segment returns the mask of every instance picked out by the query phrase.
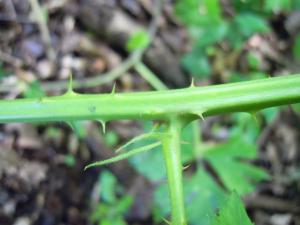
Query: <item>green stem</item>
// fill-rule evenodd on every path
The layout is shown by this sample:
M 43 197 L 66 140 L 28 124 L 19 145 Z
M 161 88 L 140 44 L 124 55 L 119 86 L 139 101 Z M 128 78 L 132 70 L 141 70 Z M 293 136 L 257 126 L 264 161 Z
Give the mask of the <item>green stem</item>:
M 252 81 L 204 87 L 193 87 L 175 90 L 132 93 L 116 94 L 118 93 L 104 94 L 77 94 L 73 92 L 69 92 L 65 95 L 53 97 L 47 97 L 40 99 L 28 99 L 6 100 L 0 101 L 0 123 L 11 122 L 57 121 L 84 120 L 99 120 L 103 121 L 123 119 L 139 119 L 162 120 L 167 121 L 173 115 L 184 115 L 192 119 L 196 119 L 196 116 L 207 116 L 235 112 L 247 112 L 252 113 L 267 107 L 296 103 L 300 102 L 300 75 L 264 79 Z
M 180 119 L 177 117 L 173 117 L 170 121 L 168 125 L 167 133 L 166 137 L 162 140 L 164 157 L 167 172 L 169 192 L 171 203 L 171 209 L 172 207 L 171 213 L 172 225 L 187 225 L 185 213 L 184 200 L 183 194 L 182 173 L 181 153 L 180 148 L 180 140 L 182 125 Z
M 135 65 L 135 68 L 140 75 L 150 84 L 151 84 L 152 87 L 157 90 L 166 90 L 168 89 L 166 85 L 160 81 L 154 73 L 146 66 L 141 62 L 140 62 Z

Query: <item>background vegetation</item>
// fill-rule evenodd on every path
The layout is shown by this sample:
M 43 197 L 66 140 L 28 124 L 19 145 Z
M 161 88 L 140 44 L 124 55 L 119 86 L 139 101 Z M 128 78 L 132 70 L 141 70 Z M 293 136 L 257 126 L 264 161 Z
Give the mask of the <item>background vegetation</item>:
M 60 94 L 66 91 L 69 74 L 73 74 L 75 90 L 82 93 L 109 92 L 113 89 L 118 92 L 129 92 L 154 89 L 178 88 L 188 86 L 193 78 L 196 86 L 233 82 L 295 73 L 299 72 L 300 48 L 299 30 L 300 26 L 300 2 L 291 0 L 232 0 L 185 0 L 176 2 L 142 1 L 127 0 L 123 1 L 78 1 L 35 1 L 0 1 L 0 86 L 1 98 L 10 99 L 21 97 L 29 98 Z M 135 224 L 164 224 L 170 212 L 162 153 L 159 149 L 134 156 L 126 161 L 83 172 L 84 166 L 91 162 L 112 157 L 115 151 L 121 144 L 142 133 L 151 131 L 152 124 L 135 121 L 121 121 L 108 123 L 105 134 L 99 124 L 87 121 L 68 125 L 61 123 L 0 125 L 0 224 L 99 224 L 104 225 Z M 262 111 L 255 118 L 244 113 L 207 118 L 200 123 L 195 123 L 185 129 L 182 137 L 183 141 L 184 184 L 188 217 L 192 225 L 220 224 L 218 220 L 225 221 L 229 224 L 250 224 L 238 195 L 242 197 L 251 221 L 256 224 L 300 224 L 299 211 L 299 178 L 300 174 L 299 133 L 299 106 L 275 108 Z M 233 205 L 242 210 L 234 222 L 225 217 Z M 135 148 L 153 143 L 151 139 L 141 139 L 129 147 Z M 219 209 L 219 217 L 214 217 L 215 211 Z

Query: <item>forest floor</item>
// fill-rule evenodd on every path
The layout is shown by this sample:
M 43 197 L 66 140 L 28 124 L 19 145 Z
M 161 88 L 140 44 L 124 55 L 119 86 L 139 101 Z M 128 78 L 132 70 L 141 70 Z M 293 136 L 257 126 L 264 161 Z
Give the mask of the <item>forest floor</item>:
M 116 77 L 106 72 L 122 67 L 122 63 L 129 57 L 125 46 L 129 36 L 140 28 L 148 29 L 154 16 L 155 6 L 152 1 L 143 0 L 105 1 L 80 0 L 76 1 L 64 0 L 54 0 L 44 1 L 45 12 L 41 15 L 48 23 L 49 37 L 47 32 L 40 32 L 44 25 L 34 20 L 39 16 L 31 10 L 30 1 L 20 0 L 0 0 L 0 95 L 2 99 L 13 99 L 17 97 L 38 95 L 42 86 L 48 95 L 60 95 L 66 90 L 69 74 L 73 73 L 73 79 L 83 82 L 98 76 L 98 84 L 76 88 L 77 92 L 100 93 L 109 92 L 116 81 L 117 92 L 131 92 L 151 89 L 150 85 L 134 70 L 129 70 Z M 100 197 L 94 195 L 99 185 L 99 169 L 83 171 L 84 166 L 90 162 L 113 156 L 110 142 L 121 143 L 143 132 L 141 125 L 138 121 L 119 121 L 109 123 L 107 129 L 114 132 L 110 138 L 102 135 L 99 125 L 93 122 L 86 122 L 75 132 L 65 123 L 33 124 L 21 124 L 17 123 L 0 125 L 0 225 L 79 225 L 92 224 L 89 218 Z M 244 199 L 250 216 L 256 225 L 300 225 L 300 116 L 287 106 L 271 123 L 265 125 L 257 143 L 259 147 L 259 157 L 255 162 L 268 170 L 273 178 L 259 185 L 256 191 Z M 180 58 L 190 47 L 187 31 L 178 21 L 172 12 L 173 3 L 168 1 L 157 24 L 157 30 L 150 47 L 143 56 L 144 63 L 170 88 L 186 87 L 191 79 L 180 65 Z M 218 65 L 235 67 L 242 72 L 245 52 L 254 48 L 259 49 L 262 59 L 271 74 L 287 74 L 299 71 L 300 65 L 289 61 L 288 47 L 295 36 L 290 32 L 293 21 L 299 20 L 299 15 L 278 15 L 272 19 L 273 32 L 267 36 L 256 35 L 249 40 L 242 54 L 238 54 L 233 64 L 228 63 L 225 58 L 214 59 L 213 74 L 208 80 L 197 82 L 197 85 L 219 83 L 224 81 Z M 136 172 L 126 161 L 108 166 L 128 193 L 134 196 L 134 203 L 126 218 L 129 224 L 153 224 L 151 217 L 151 201 L 154 184 Z M 202 134 L 205 140 L 218 141 L 224 137 L 216 137 L 212 131 L 214 124 L 226 121 L 226 116 L 207 118 L 202 128 Z M 223 136 L 228 133 L 225 127 Z M 260 46 L 254 46 L 258 40 Z M 47 41 L 50 36 L 51 42 Z

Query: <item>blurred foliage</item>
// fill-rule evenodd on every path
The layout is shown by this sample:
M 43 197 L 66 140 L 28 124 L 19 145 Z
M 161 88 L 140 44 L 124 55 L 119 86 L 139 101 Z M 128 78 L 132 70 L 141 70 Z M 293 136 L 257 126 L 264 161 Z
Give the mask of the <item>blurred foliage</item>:
M 204 157 L 211 165 L 220 178 L 227 190 L 231 191 L 235 190 L 241 195 L 246 194 L 254 190 L 258 182 L 269 178 L 268 174 L 263 170 L 253 165 L 245 163 L 246 158 L 248 160 L 253 159 L 257 157 L 257 149 L 255 144 L 244 140 L 242 136 L 237 136 L 224 144 L 218 145 L 210 149 L 205 153 Z
M 37 80 L 32 82 L 27 85 L 25 90 L 23 94 L 25 98 L 41 98 L 45 96 L 46 96 L 46 94 L 42 88 L 39 81 L 38 82 Z
M 207 77 L 213 73 L 212 64 L 214 58 L 219 58 L 217 57 L 223 50 L 228 56 L 230 51 L 238 53 L 243 47 L 246 41 L 253 35 L 259 33 L 266 33 L 271 31 L 272 29 L 268 21 L 271 19 L 274 14 L 288 12 L 295 9 L 299 9 L 300 5 L 300 0 L 247 0 L 243 1 L 239 0 L 230 1 L 230 5 L 227 12 L 219 0 L 184 0 L 176 2 L 175 9 L 175 13 L 178 18 L 186 27 L 192 42 L 192 46 L 189 52 L 184 55 L 182 59 L 182 65 L 194 78 L 202 79 Z M 249 54 L 248 59 L 250 68 L 255 69 L 260 68 L 255 64 L 260 63 Z M 298 36 L 295 41 L 294 52 L 295 58 L 299 59 L 299 40 Z M 236 71 L 230 71 L 233 73 Z
M 3 66 L 3 63 L 0 59 L 0 80 L 6 76 L 8 75 L 7 71 L 5 70 Z
M 196 144 L 194 132 L 192 125 L 187 126 L 182 133 L 182 161 L 184 165 L 191 164 L 196 166 L 195 171 L 184 177 L 184 187 L 187 216 L 191 224 L 198 225 L 252 224 L 239 197 L 252 192 L 258 183 L 270 178 L 266 171 L 250 163 L 257 157 L 258 150 L 256 144 L 263 125 L 272 123 L 279 112 L 279 108 L 271 108 L 252 115 L 245 113 L 233 114 L 228 118 L 230 125 L 225 125 L 228 132 L 228 140 L 219 143 L 209 144 L 200 141 Z M 186 27 L 191 40 L 191 48 L 182 58 L 181 62 L 186 71 L 197 79 L 205 79 L 214 73 L 214 60 L 221 60 L 228 55 L 234 55 L 239 57 L 244 48 L 246 41 L 255 34 L 263 34 L 271 32 L 272 28 L 269 22 L 274 14 L 289 12 L 293 9 L 300 9 L 300 0 L 234 0 L 230 2 L 232 13 L 225 12 L 220 0 L 182 0 L 175 3 L 175 13 L 178 18 Z M 166 181 L 166 174 L 161 150 L 155 150 L 139 154 L 129 159 L 130 163 L 136 171 L 151 181 L 157 184 L 154 195 L 154 205 L 153 210 L 154 220 L 158 223 L 170 215 L 170 203 Z M 262 65 L 261 59 L 251 51 L 247 51 L 245 55 L 248 70 L 241 72 L 235 67 L 229 69 L 229 75 L 226 79 L 229 83 L 268 77 L 266 73 L 261 71 Z M 132 35 L 127 44 L 127 50 L 131 52 L 137 49 L 145 49 L 150 43 L 149 37 L 145 31 L 138 31 Z M 300 60 L 300 39 L 299 35 L 294 39 L 293 54 L 295 59 Z M 148 138 L 139 140 L 131 145 L 133 149 L 151 144 L 155 141 Z M 112 133 L 104 136 L 105 142 L 110 146 L 115 146 L 118 141 L 117 137 Z M 102 198 L 113 199 L 106 202 L 116 202 L 116 196 L 108 192 Z M 153 124 L 146 121 L 143 125 L 145 133 L 149 132 Z M 216 122 L 213 132 L 220 132 L 224 126 Z M 107 190 L 113 190 L 116 181 L 110 180 L 109 184 Z M 295 105 L 294 109 L 299 112 L 299 105 Z M 107 216 L 101 213 L 102 218 Z M 117 216 L 113 218 L 123 218 Z M 119 224 L 115 220 L 114 224 Z
M 127 225 L 126 221 L 125 221 L 124 217 L 130 208 L 132 204 L 132 197 L 128 195 L 123 195 L 123 190 L 118 183 L 116 178 L 110 171 L 104 170 L 101 174 L 99 180 L 99 192 L 101 199 L 100 201 L 90 218 L 92 222 L 101 225 Z
M 191 124 L 184 129 L 182 135 L 182 160 L 184 164 L 196 162 L 197 166 L 197 170 L 192 175 L 184 177 L 184 188 L 187 211 L 187 216 L 191 224 L 198 225 L 208 225 L 212 223 L 212 219 L 216 211 L 224 204 L 226 199 L 231 191 L 235 190 L 241 195 L 247 194 L 254 190 L 257 184 L 261 181 L 269 178 L 269 175 L 262 169 L 247 162 L 257 157 L 257 149 L 255 142 L 259 132 L 259 124 L 256 124 L 251 116 L 246 114 L 234 114 L 239 119 L 234 119 L 235 125 L 230 134 L 231 138 L 224 143 L 212 145 L 200 142 L 200 146 L 194 145 L 195 138 L 201 138 L 193 136 L 193 125 Z M 170 203 L 166 181 L 166 176 L 162 152 L 158 150 L 137 155 L 129 159 L 132 166 L 141 174 L 150 180 L 161 184 L 156 187 L 154 198 L 154 207 L 153 212 L 155 221 L 159 222 L 170 214 Z M 202 165 L 203 160 L 210 164 L 221 180 L 217 181 L 213 175 Z M 145 139 L 135 143 L 133 147 L 138 147 L 150 144 L 153 140 Z M 144 125 L 145 133 L 150 132 L 152 124 L 147 121 Z M 224 185 L 225 189 L 220 185 L 220 181 Z M 245 137 L 240 135 L 245 133 Z
M 295 38 L 295 40 L 293 48 L 293 54 L 295 59 L 299 61 L 300 61 L 300 35 L 298 34 Z
M 103 139 L 105 143 L 108 147 L 115 147 L 119 140 L 119 138 L 116 132 L 112 131 L 109 131 L 103 134 Z
M 253 225 L 248 216 L 242 202 L 239 197 L 235 192 L 232 192 L 220 209 L 219 213 L 216 215 L 212 223 L 210 224 L 215 225 L 231 225 L 235 224 L 248 225 Z
M 134 33 L 133 34 L 129 39 L 126 44 L 126 49 L 130 52 L 132 52 L 139 49 L 143 49 L 147 48 L 150 43 L 150 38 L 147 32 L 143 30 L 139 30 Z
M 69 167 L 74 167 L 76 164 L 76 157 L 75 159 L 74 155 L 70 154 L 68 154 L 64 156 L 64 161 L 65 165 L 67 165 Z

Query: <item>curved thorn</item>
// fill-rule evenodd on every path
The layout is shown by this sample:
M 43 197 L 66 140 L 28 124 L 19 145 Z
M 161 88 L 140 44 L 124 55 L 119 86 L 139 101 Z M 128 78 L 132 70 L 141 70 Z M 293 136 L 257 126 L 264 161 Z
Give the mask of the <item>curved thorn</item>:
M 189 168 L 190 167 L 190 163 L 189 165 L 183 166 L 183 168 L 181 169 L 185 170 Z
M 257 116 L 257 112 L 253 111 L 254 112 L 249 112 L 252 118 L 255 122 L 256 124 L 260 124 L 259 123 Z
M 113 96 L 115 94 L 116 90 L 116 82 L 114 82 L 113 87 L 111 93 Z
M 203 112 L 196 112 L 192 113 L 194 114 L 200 118 L 204 123 L 205 121 L 205 119 L 203 115 Z
M 106 132 L 106 122 L 103 120 L 98 120 L 100 123 L 102 127 L 102 130 L 105 135 Z
M 75 126 L 73 122 L 71 121 L 66 121 L 67 125 L 73 130 L 71 131 L 75 131 Z
M 192 78 L 191 81 L 190 88 L 194 88 L 195 87 L 194 78 Z
M 76 94 L 73 89 L 73 77 L 72 73 L 70 73 L 69 78 L 68 88 L 65 94 L 66 95 L 75 95 Z
M 73 77 L 72 73 L 70 73 L 69 78 L 68 88 L 68 92 L 73 92 Z
M 168 220 L 164 218 L 162 218 L 164 222 L 168 224 L 169 225 L 171 225 L 171 221 Z
M 203 122 L 205 122 L 205 119 L 202 113 L 201 112 L 198 116 L 200 117 Z

